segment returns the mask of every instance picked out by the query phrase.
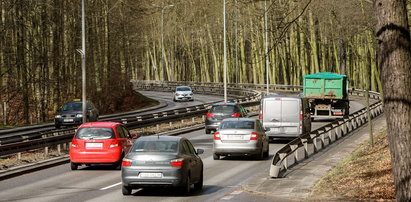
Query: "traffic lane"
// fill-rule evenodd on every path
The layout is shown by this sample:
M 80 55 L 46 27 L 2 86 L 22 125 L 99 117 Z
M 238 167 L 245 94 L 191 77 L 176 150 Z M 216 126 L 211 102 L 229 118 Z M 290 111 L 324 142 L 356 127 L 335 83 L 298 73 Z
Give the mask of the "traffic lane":
M 11 201 L 15 200 L 22 201 L 76 201 L 95 200 L 114 201 L 126 199 L 135 201 L 136 197 L 123 197 L 120 190 L 121 175 L 119 170 L 113 170 L 109 167 L 102 166 L 96 167 L 80 167 L 80 170 L 71 171 L 68 164 L 63 165 L 13 178 L 3 181 L 0 186 L 0 201 Z M 205 201 L 211 198 L 215 199 L 224 195 L 229 190 L 234 188 L 254 174 L 259 172 L 265 169 L 269 166 L 270 160 L 259 161 L 251 159 L 233 158 L 223 158 L 223 160 L 216 161 L 212 159 L 212 135 L 206 135 L 202 129 L 193 133 L 185 134 L 181 135 L 188 137 L 193 142 L 195 147 L 205 149 L 205 153 L 201 155 L 204 162 L 204 182 L 205 186 L 203 191 L 195 192 L 190 197 L 180 196 L 173 191 L 166 193 L 163 188 L 161 193 L 157 192 L 153 193 L 148 190 L 143 190 L 139 192 L 134 192 L 134 195 L 149 201 L 157 201 L 170 194 L 173 194 L 165 200 L 174 200 L 192 199 Z M 279 147 L 274 146 L 270 146 L 270 154 L 274 153 Z
M 119 200 L 128 201 L 133 201 L 137 199 L 145 201 L 216 201 L 237 188 L 248 179 L 258 173 L 265 171 L 270 166 L 272 155 L 285 144 L 270 144 L 270 158 L 263 160 L 257 160 L 247 157 L 225 157 L 220 160 L 213 160 L 212 153 L 213 135 L 206 135 L 203 130 L 181 135 L 188 138 L 194 145 L 196 149 L 199 148 L 205 149 L 205 153 L 201 155 L 204 165 L 204 190 L 192 192 L 189 196 L 182 196 L 174 189 L 147 189 L 133 190 L 133 194 L 130 196 L 122 196 L 120 186 L 114 187 L 111 191 L 107 190 L 107 192 L 96 198 L 87 199 L 91 201 L 99 201 L 104 200 L 115 201 Z
M 168 110 L 185 107 L 193 106 L 212 102 L 220 101 L 224 98 L 222 96 L 210 95 L 198 94 L 194 94 L 194 101 L 190 101 L 174 102 L 173 99 L 173 93 L 171 92 L 166 92 L 146 91 L 138 91 L 145 96 L 153 99 L 162 101 L 166 103 L 168 105 L 166 109 L 162 109 L 150 111 L 151 112 L 156 112 Z

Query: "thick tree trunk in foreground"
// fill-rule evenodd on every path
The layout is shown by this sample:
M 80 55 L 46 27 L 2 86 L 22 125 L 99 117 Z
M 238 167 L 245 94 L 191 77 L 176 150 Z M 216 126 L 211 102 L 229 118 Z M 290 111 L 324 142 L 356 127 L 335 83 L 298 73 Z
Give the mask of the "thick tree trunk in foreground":
M 394 178 L 396 189 L 396 201 L 411 201 L 411 42 L 407 16 L 406 4 L 406 0 L 377 0 L 375 4 L 377 21 L 376 34 L 378 42 L 377 52 L 378 56 L 378 64 L 382 71 L 382 76 L 384 95 L 384 109 L 387 120 L 388 130 L 387 130 L 392 160 Z

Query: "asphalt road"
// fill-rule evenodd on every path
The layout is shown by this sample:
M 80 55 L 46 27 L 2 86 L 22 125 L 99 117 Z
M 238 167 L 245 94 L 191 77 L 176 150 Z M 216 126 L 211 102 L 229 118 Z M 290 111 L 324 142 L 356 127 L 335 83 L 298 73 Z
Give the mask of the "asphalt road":
M 2 181 L 0 184 L 0 201 L 111 201 L 197 201 L 272 201 L 272 198 L 245 193 L 240 188 L 241 184 L 261 172 L 265 172 L 271 162 L 272 155 L 287 142 L 279 141 L 270 144 L 270 157 L 265 160 L 255 160 L 250 158 L 230 157 L 226 157 L 221 160 L 213 160 L 212 155 L 212 135 L 205 135 L 204 130 L 200 130 L 189 133 L 180 135 L 188 138 L 192 142 L 196 148 L 201 148 L 206 151 L 200 155 L 204 163 L 204 187 L 202 191 L 193 192 L 188 196 L 181 196 L 171 189 L 167 190 L 163 189 L 133 190 L 133 195 L 124 197 L 121 193 L 121 182 L 120 171 L 107 166 L 89 167 L 81 167 L 76 171 L 71 171 L 69 164 L 62 165 Z M 169 102 L 171 95 L 155 93 L 156 98 Z M 355 111 L 364 106 L 357 102 L 351 102 L 351 111 Z M 211 102 L 210 96 L 205 96 L 203 101 L 198 95 L 195 102 Z M 317 128 L 327 123 L 317 121 L 313 123 L 313 129 Z M 183 105 L 189 103 L 171 103 L 176 105 Z

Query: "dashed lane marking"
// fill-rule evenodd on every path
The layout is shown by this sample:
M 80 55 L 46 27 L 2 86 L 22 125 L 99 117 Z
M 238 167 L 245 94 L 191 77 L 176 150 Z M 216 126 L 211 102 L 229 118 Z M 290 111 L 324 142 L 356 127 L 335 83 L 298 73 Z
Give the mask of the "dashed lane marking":
M 99 189 L 100 190 L 105 190 L 119 185 L 123 183 L 121 182 L 115 184 Z

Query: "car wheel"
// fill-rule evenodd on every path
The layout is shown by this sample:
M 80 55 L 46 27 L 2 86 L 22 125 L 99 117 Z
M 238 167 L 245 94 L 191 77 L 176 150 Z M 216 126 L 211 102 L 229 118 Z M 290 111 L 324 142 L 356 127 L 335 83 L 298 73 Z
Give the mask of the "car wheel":
M 255 159 L 262 160 L 264 159 L 264 151 L 262 147 L 261 150 L 259 153 L 259 154 L 256 155 L 257 158 Z
M 181 188 L 181 190 L 182 194 L 186 195 L 190 193 L 191 186 L 190 181 L 190 176 L 187 176 L 186 181 Z
M 78 168 L 78 164 L 71 162 L 71 163 L 70 167 L 71 165 L 71 170 L 77 170 Z
M 132 191 L 132 188 L 127 186 L 124 186 L 123 184 L 122 189 L 122 194 L 125 195 L 131 195 Z
M 201 173 L 200 180 L 196 183 L 194 185 L 194 189 L 197 190 L 202 190 L 203 186 L 203 171 L 201 171 Z
M 215 160 L 219 160 L 220 159 L 220 155 L 214 153 L 213 156 L 214 161 Z
M 205 132 L 206 134 L 210 134 L 211 132 L 211 130 L 210 129 L 206 129 Z

